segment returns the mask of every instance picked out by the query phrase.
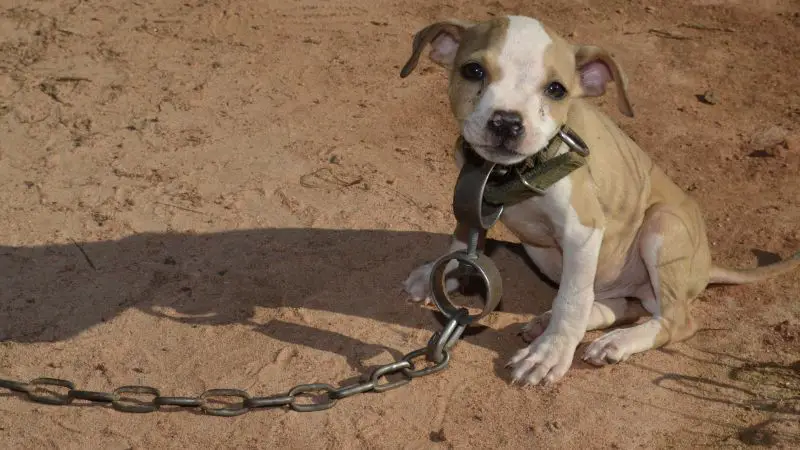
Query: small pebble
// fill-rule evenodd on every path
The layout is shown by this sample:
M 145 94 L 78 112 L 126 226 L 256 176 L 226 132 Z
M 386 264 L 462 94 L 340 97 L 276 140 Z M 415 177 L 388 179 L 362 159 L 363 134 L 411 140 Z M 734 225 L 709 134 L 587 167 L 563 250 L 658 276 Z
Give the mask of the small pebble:
M 777 126 L 772 126 L 753 135 L 750 139 L 747 146 L 751 152 L 750 157 L 772 157 L 777 156 L 785 150 L 791 148 L 787 141 L 788 135 L 788 130 Z
M 438 430 L 440 431 L 431 432 L 429 437 L 432 442 L 444 442 L 447 440 L 444 431 L 443 427 L 442 429 Z
M 713 91 L 707 90 L 709 91 L 706 91 L 702 94 L 698 96 L 698 100 L 702 102 L 709 105 L 713 105 L 717 104 L 717 100 L 715 95 Z

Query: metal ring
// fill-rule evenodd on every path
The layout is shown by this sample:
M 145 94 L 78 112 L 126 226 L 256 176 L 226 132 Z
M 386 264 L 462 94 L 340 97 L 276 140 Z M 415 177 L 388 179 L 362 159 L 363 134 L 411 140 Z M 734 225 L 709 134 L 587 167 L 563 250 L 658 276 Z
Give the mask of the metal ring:
M 252 408 L 277 407 L 290 405 L 294 400 L 294 396 L 278 395 L 276 396 L 262 397 L 253 397 L 246 399 L 244 403 L 245 407 Z
M 118 396 L 112 393 L 102 392 L 96 391 L 74 390 L 70 390 L 68 396 L 74 399 L 94 402 L 109 403 L 118 400 Z
M 28 383 L 20 382 L 9 380 L 0 379 L 0 388 L 2 388 L 21 393 L 28 393 L 32 388 Z
M 201 406 L 203 402 L 200 398 L 192 397 L 181 397 L 169 396 L 161 397 L 161 396 L 154 399 L 154 403 L 160 406 L 167 406 L 190 407 L 197 407 Z
M 461 308 L 457 316 L 450 320 L 443 330 L 435 333 L 431 337 L 427 347 L 429 360 L 437 363 L 443 360 L 445 352 L 453 347 L 465 330 L 466 324 L 460 324 L 459 321 L 469 313 L 466 309 Z
M 29 383 L 32 389 L 26 392 L 27 395 L 30 400 L 40 403 L 54 405 L 65 405 L 70 404 L 74 399 L 67 394 L 62 396 L 44 394 L 42 395 L 34 393 L 35 386 L 43 385 L 46 386 L 54 386 L 63 387 L 72 390 L 75 388 L 74 384 L 67 380 L 42 377 L 43 378 L 36 378 Z
M 558 135 L 564 143 L 566 143 L 568 147 L 582 156 L 587 157 L 590 153 L 588 147 L 582 139 L 570 129 L 565 127 L 563 127 L 558 130 Z
M 450 359 L 450 353 L 446 350 L 443 351 L 443 359 L 432 366 L 417 370 L 413 360 L 427 355 L 428 351 L 427 347 L 410 352 L 403 357 L 402 360 L 407 361 L 411 364 L 411 368 L 403 369 L 403 373 L 410 378 L 415 378 L 429 375 L 441 371 L 448 366 Z
M 412 378 L 408 377 L 395 381 L 379 385 L 379 381 L 381 377 L 395 373 L 402 373 L 403 371 L 412 367 L 410 361 L 404 361 L 402 360 L 397 362 L 380 367 L 373 372 L 370 379 L 373 385 L 373 390 L 379 393 L 398 388 L 410 382 Z
M 459 324 L 459 325 L 454 331 L 449 338 L 443 341 L 442 353 L 453 348 L 463 334 L 465 330 L 467 325 L 463 324 Z
M 155 411 L 159 409 L 159 405 L 154 402 L 150 404 L 135 404 L 125 403 L 122 396 L 119 394 L 143 394 L 152 395 L 154 399 L 160 396 L 158 389 L 147 386 L 123 386 L 116 389 L 111 393 L 118 397 L 112 402 L 112 406 L 115 410 L 132 413 L 147 413 Z
M 484 193 L 487 181 L 496 164 L 486 161 L 479 165 L 477 161 L 473 161 L 467 158 L 462 167 L 454 190 L 453 203 L 453 210 L 457 221 L 471 228 L 490 229 L 499 218 L 503 210 L 503 205 L 490 205 L 484 201 Z
M 250 397 L 248 393 L 242 390 L 236 389 L 211 389 L 206 391 L 200 396 L 201 402 L 200 408 L 207 414 L 216 416 L 231 417 L 240 415 L 246 413 L 249 409 L 245 404 Z M 209 397 L 237 397 L 242 399 L 241 404 L 236 407 L 227 407 L 211 408 L 207 406 Z
M 327 401 L 322 403 L 298 404 L 293 400 L 289 405 L 294 411 L 301 412 L 308 412 L 325 410 L 330 408 L 336 404 L 337 399 L 330 397 L 336 390 L 330 385 L 322 383 L 317 383 L 313 384 L 309 384 L 299 385 L 290 390 L 287 396 L 295 398 L 298 394 L 305 394 L 324 390 L 327 395 Z
M 491 259 L 482 252 L 474 256 L 470 255 L 465 251 L 456 251 L 438 259 L 432 267 L 430 280 L 431 290 L 434 302 L 439 310 L 450 320 L 456 319 L 460 325 L 471 325 L 495 310 L 500 301 L 502 294 L 502 279 L 498 269 Z M 486 295 L 484 307 L 481 313 L 472 315 L 462 313 L 463 308 L 456 306 L 452 301 L 446 288 L 446 277 L 445 268 L 452 259 L 473 269 L 473 276 L 478 276 L 486 287 Z
M 372 381 L 362 383 L 358 383 L 342 387 L 339 388 L 330 394 L 331 398 L 339 400 L 345 398 L 358 394 L 365 393 L 371 391 L 376 387 L 376 383 Z

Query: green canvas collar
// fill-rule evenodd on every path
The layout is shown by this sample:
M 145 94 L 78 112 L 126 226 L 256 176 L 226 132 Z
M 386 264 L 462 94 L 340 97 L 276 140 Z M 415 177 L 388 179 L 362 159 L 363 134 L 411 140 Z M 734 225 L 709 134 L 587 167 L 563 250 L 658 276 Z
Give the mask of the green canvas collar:
M 488 204 L 510 206 L 536 196 L 544 195 L 545 191 L 551 186 L 585 164 L 590 152 L 581 138 L 565 125 L 561 127 L 545 148 L 521 162 L 511 166 L 503 166 L 497 165 L 487 181 L 484 193 L 484 199 Z M 459 137 L 465 158 L 473 158 L 482 159 L 466 141 L 463 137 Z M 560 155 L 556 155 L 562 143 L 569 147 L 569 151 Z

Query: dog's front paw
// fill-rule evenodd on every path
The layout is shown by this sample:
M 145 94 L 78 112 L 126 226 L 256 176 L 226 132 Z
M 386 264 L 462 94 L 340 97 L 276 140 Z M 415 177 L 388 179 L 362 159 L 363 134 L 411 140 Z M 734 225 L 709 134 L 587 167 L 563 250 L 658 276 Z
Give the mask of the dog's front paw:
M 526 343 L 530 343 L 543 334 L 549 325 L 552 313 L 548 311 L 534 318 L 523 326 L 520 334 Z
M 536 385 L 543 381 L 546 384 L 554 383 L 562 378 L 570 368 L 577 344 L 573 338 L 560 334 L 553 333 L 551 334 L 544 334 L 535 339 L 528 347 L 517 352 L 508 364 L 512 369 L 512 383 L 521 382 L 525 384 Z
M 423 265 L 413 270 L 403 284 L 404 289 L 413 302 L 423 302 L 427 304 L 432 302 L 430 283 L 430 277 L 434 262 Z M 453 279 L 448 279 L 445 286 L 448 292 L 452 292 L 458 289 L 459 285 L 457 280 Z M 453 261 L 445 267 L 445 274 L 449 273 L 459 266 L 457 261 Z

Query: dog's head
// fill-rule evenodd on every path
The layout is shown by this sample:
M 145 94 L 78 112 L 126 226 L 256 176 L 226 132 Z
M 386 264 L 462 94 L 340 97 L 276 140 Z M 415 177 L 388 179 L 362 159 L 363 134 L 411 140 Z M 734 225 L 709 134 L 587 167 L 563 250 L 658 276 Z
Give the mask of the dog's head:
M 572 45 L 535 19 L 513 15 L 479 23 L 451 20 L 430 24 L 415 35 L 411 57 L 401 71 L 402 78 L 408 76 L 417 65 L 421 52 L 429 43 L 432 47 L 429 56 L 436 63 L 450 70 L 449 96 L 452 110 L 459 123 L 464 138 L 485 159 L 500 164 L 514 164 L 541 150 L 565 123 L 572 99 L 603 95 L 610 81 L 616 82 L 619 108 L 625 115 L 634 116 L 627 94 L 627 81 L 620 67 L 607 51 L 595 46 Z

